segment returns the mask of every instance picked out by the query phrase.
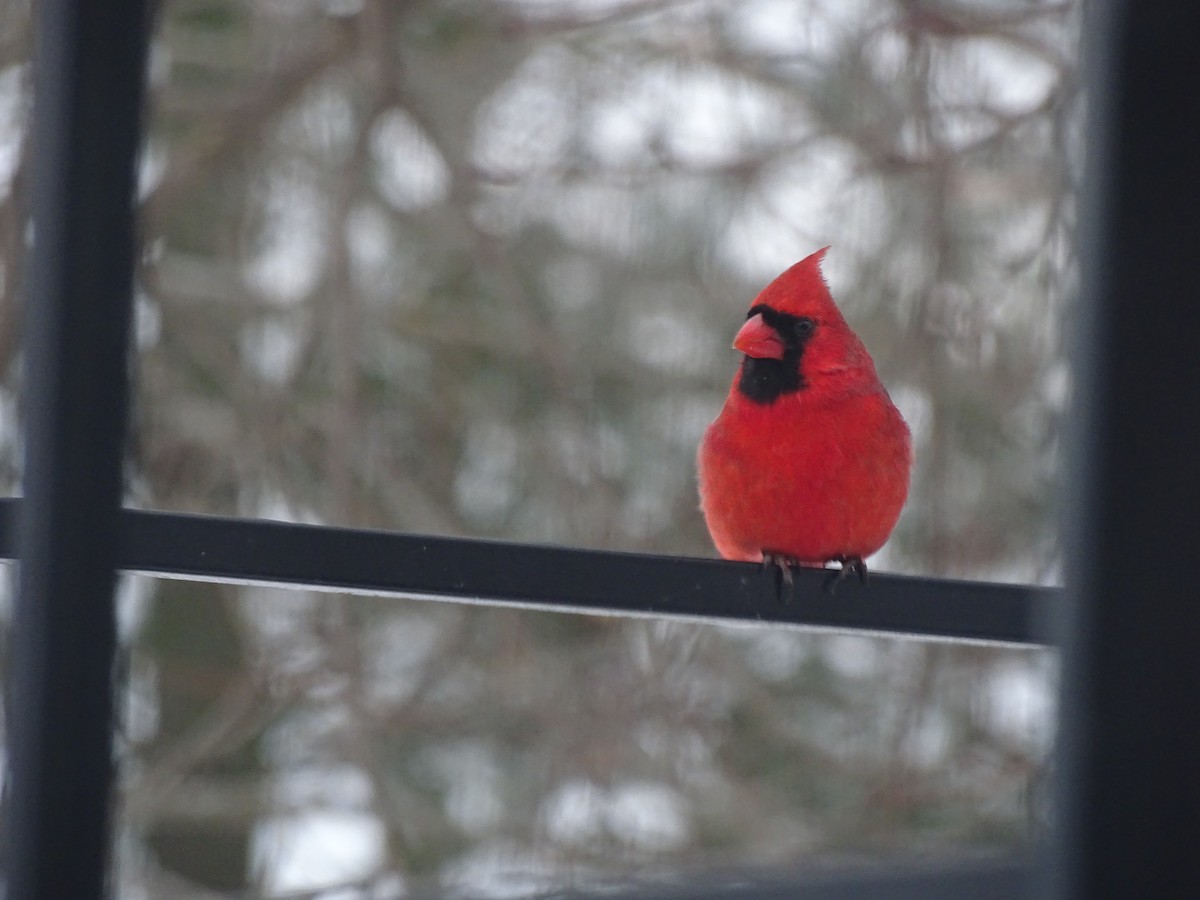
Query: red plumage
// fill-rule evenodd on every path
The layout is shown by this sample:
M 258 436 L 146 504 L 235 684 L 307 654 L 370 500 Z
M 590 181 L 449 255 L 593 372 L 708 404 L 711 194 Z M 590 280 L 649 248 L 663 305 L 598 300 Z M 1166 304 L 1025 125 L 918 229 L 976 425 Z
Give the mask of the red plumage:
M 817 566 L 833 560 L 856 564 L 879 549 L 891 534 L 906 498 L 913 461 L 909 428 L 879 380 L 871 357 L 836 307 L 819 269 L 825 248 L 792 266 L 760 293 L 733 345 L 745 354 L 722 411 L 706 431 L 698 453 L 699 491 L 703 513 L 716 548 L 727 559 L 756 561 L 766 558 Z

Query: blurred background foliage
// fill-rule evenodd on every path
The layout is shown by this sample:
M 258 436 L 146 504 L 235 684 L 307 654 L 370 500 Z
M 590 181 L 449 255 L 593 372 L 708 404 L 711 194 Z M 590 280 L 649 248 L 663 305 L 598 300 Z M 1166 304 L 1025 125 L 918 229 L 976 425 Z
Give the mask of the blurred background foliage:
M 829 243 L 828 280 L 914 430 L 918 464 L 907 512 L 874 567 L 932 575 L 1047 582 L 1058 575 L 1055 505 L 1059 422 L 1069 392 L 1060 325 L 1076 281 L 1073 234 L 1082 106 L 1078 73 L 1079 2 L 991 0 L 163 0 L 156 10 L 140 200 L 142 224 L 128 502 L 148 507 L 663 553 L 712 555 L 696 503 L 693 454 L 703 428 L 719 409 L 738 360 L 728 344 L 754 293 L 791 262 Z M 121 896 L 529 896 L 552 889 L 740 865 L 791 866 L 806 860 L 1014 845 L 1037 828 L 1038 778 L 1048 743 L 1053 666 L 1048 654 L 843 636 L 583 617 L 126 578 L 122 598 L 122 777 L 114 868 Z M 20 478 L 19 299 L 27 234 L 30 3 L 0 0 L 0 473 L 12 492 Z

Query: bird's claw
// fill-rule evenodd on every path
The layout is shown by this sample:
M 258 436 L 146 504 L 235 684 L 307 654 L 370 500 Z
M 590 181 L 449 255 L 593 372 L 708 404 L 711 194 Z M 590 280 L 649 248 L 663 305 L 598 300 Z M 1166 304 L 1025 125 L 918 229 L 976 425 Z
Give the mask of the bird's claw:
M 795 560 L 783 554 L 771 552 L 763 552 L 763 568 L 774 566 L 776 573 L 776 592 L 778 601 L 785 604 L 789 603 L 794 595 L 794 581 L 792 567 L 798 564 Z
M 830 570 L 824 585 L 825 592 L 830 595 L 834 595 L 839 584 L 850 574 L 857 574 L 860 582 L 865 585 L 868 581 L 868 571 L 866 563 L 860 555 L 838 557 L 836 561 L 840 563 L 840 569 Z

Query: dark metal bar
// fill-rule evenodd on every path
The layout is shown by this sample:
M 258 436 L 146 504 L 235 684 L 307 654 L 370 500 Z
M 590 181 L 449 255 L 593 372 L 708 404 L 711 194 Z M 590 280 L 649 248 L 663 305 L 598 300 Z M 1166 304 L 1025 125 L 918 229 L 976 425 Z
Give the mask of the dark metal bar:
M 1082 221 L 1083 297 L 1077 360 L 1076 422 L 1066 471 L 1075 475 L 1067 526 L 1069 600 L 1061 631 L 1065 653 L 1058 763 L 1058 819 L 1047 893 L 1057 898 L 1200 897 L 1200 871 L 1194 863 L 1200 828 L 1200 574 L 1189 555 L 1200 543 L 1200 326 L 1200 97 L 1200 61 L 1194 42 L 1200 31 L 1200 9 L 1191 4 L 1150 5 L 1108 1 L 1091 7 L 1089 181 Z
M 314 587 L 333 590 L 448 599 L 588 612 L 683 617 L 732 622 L 777 623 L 804 627 L 1025 645 L 1042 639 L 1033 626 L 1033 604 L 1054 589 L 874 574 L 865 587 L 847 578 L 832 597 L 822 590 L 827 574 L 817 570 L 798 571 L 792 602 L 780 603 L 774 570 L 748 564 L 413 535 L 274 522 L 127 510 L 121 516 L 118 565 L 124 569 L 162 575 Z M 10 529 L 18 502 L 0 500 L 0 558 L 12 554 Z
M 144 4 L 133 0 L 41 0 L 37 2 L 32 203 L 34 238 L 30 261 L 24 354 L 25 468 L 19 551 L 21 562 L 11 655 L 9 756 L 12 788 L 7 827 L 7 898 L 88 898 L 104 896 L 112 751 L 113 591 L 122 448 L 127 401 L 126 370 L 132 276 L 135 169 L 146 37 Z
M 542 900 L 725 900 L 965 900 L 1016 900 L 1026 896 L 1032 875 L 1028 859 L 1016 856 L 867 865 L 773 875 L 758 873 L 688 873 L 675 883 L 625 890 L 614 888 L 604 892 L 564 891 L 545 893 Z

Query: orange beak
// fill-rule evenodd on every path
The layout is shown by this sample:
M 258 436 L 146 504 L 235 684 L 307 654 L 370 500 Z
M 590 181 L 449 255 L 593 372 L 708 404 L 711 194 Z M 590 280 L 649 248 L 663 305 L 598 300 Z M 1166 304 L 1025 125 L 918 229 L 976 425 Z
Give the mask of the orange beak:
M 733 348 L 753 358 L 781 360 L 785 353 L 785 347 L 777 331 L 764 321 L 761 314 L 756 314 L 746 321 L 734 338 Z

